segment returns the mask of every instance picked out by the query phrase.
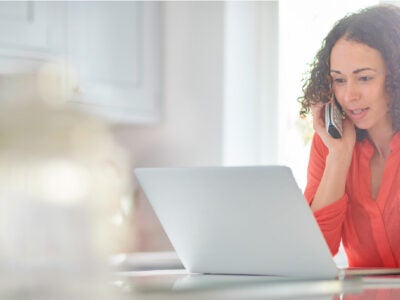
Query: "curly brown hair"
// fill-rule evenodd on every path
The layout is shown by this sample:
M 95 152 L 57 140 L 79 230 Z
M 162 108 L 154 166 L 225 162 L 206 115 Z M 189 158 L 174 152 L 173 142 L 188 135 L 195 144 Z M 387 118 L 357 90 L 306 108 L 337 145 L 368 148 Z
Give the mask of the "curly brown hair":
M 320 49 L 317 53 L 312 64 L 309 72 L 309 76 L 305 81 L 303 87 L 303 94 L 299 99 L 301 106 L 300 115 L 304 116 L 310 112 L 311 105 L 320 102 L 328 103 L 332 94 L 331 84 L 332 80 L 330 74 L 330 57 L 332 49 L 336 42 L 342 38 L 364 44 L 379 51 L 386 65 L 387 71 L 387 75 L 385 80 L 386 90 L 390 98 L 390 111 L 392 119 L 392 126 L 395 131 L 400 131 L 400 7 L 393 5 L 386 4 L 373 6 L 360 10 L 359 12 L 348 15 L 336 22 L 335 24 L 323 41 Z M 357 138 L 360 140 L 366 136 L 366 132 L 362 130 L 357 129 Z

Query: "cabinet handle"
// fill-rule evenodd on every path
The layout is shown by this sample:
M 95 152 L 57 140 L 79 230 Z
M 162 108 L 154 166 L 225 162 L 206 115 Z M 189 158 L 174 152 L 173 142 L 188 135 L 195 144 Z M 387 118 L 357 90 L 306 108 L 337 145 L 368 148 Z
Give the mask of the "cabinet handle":
M 83 89 L 79 86 L 75 86 L 73 89 L 73 93 L 76 95 L 82 95 L 83 93 Z

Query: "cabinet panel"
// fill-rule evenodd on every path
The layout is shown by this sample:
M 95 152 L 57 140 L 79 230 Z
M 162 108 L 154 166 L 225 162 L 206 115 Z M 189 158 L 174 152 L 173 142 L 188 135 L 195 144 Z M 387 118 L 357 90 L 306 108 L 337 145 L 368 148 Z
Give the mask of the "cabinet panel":
M 76 94 L 73 102 L 81 107 L 90 111 L 107 117 L 113 121 L 120 121 L 136 123 L 153 123 L 158 121 L 160 115 L 161 77 L 160 12 L 160 2 L 99 2 L 89 1 L 87 2 L 69 2 L 67 15 L 68 25 L 68 45 L 67 56 L 76 67 L 80 76 L 80 84 L 76 89 Z
M 16 2 L 2 1 L 0 4 L 0 42 L 3 46 L 17 48 L 46 51 L 48 50 L 47 4 L 46 3 L 26 1 Z
M 63 6 L 63 2 L 45 2 L 23 1 L 0 1 L 0 73 L 30 73 L 35 72 L 42 63 L 51 59 L 55 56 L 62 54 L 65 48 L 64 41 L 65 33 L 64 29 Z

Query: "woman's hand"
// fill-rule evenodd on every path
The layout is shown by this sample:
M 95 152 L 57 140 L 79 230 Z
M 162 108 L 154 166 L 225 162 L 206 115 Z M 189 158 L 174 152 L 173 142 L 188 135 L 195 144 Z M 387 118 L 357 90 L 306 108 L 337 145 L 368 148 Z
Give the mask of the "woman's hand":
M 331 155 L 339 156 L 343 157 L 344 156 L 351 158 L 353 151 L 356 139 L 356 133 L 354 125 L 352 121 L 347 117 L 343 121 L 343 135 L 340 139 L 336 139 L 330 136 L 326 129 L 325 122 L 325 103 L 320 102 L 311 106 L 312 113 L 313 117 L 313 125 L 314 129 L 318 134 L 328 149 Z

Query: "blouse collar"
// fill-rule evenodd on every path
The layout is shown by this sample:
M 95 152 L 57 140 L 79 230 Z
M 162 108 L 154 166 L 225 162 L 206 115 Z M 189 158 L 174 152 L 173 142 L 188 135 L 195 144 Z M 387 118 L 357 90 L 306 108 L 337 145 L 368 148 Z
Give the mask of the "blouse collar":
M 362 151 L 370 158 L 373 155 L 374 151 L 374 147 L 370 140 L 367 138 L 366 138 L 360 142 L 361 144 Z M 396 132 L 391 139 L 390 146 L 391 154 L 400 150 L 400 131 L 398 132 Z

